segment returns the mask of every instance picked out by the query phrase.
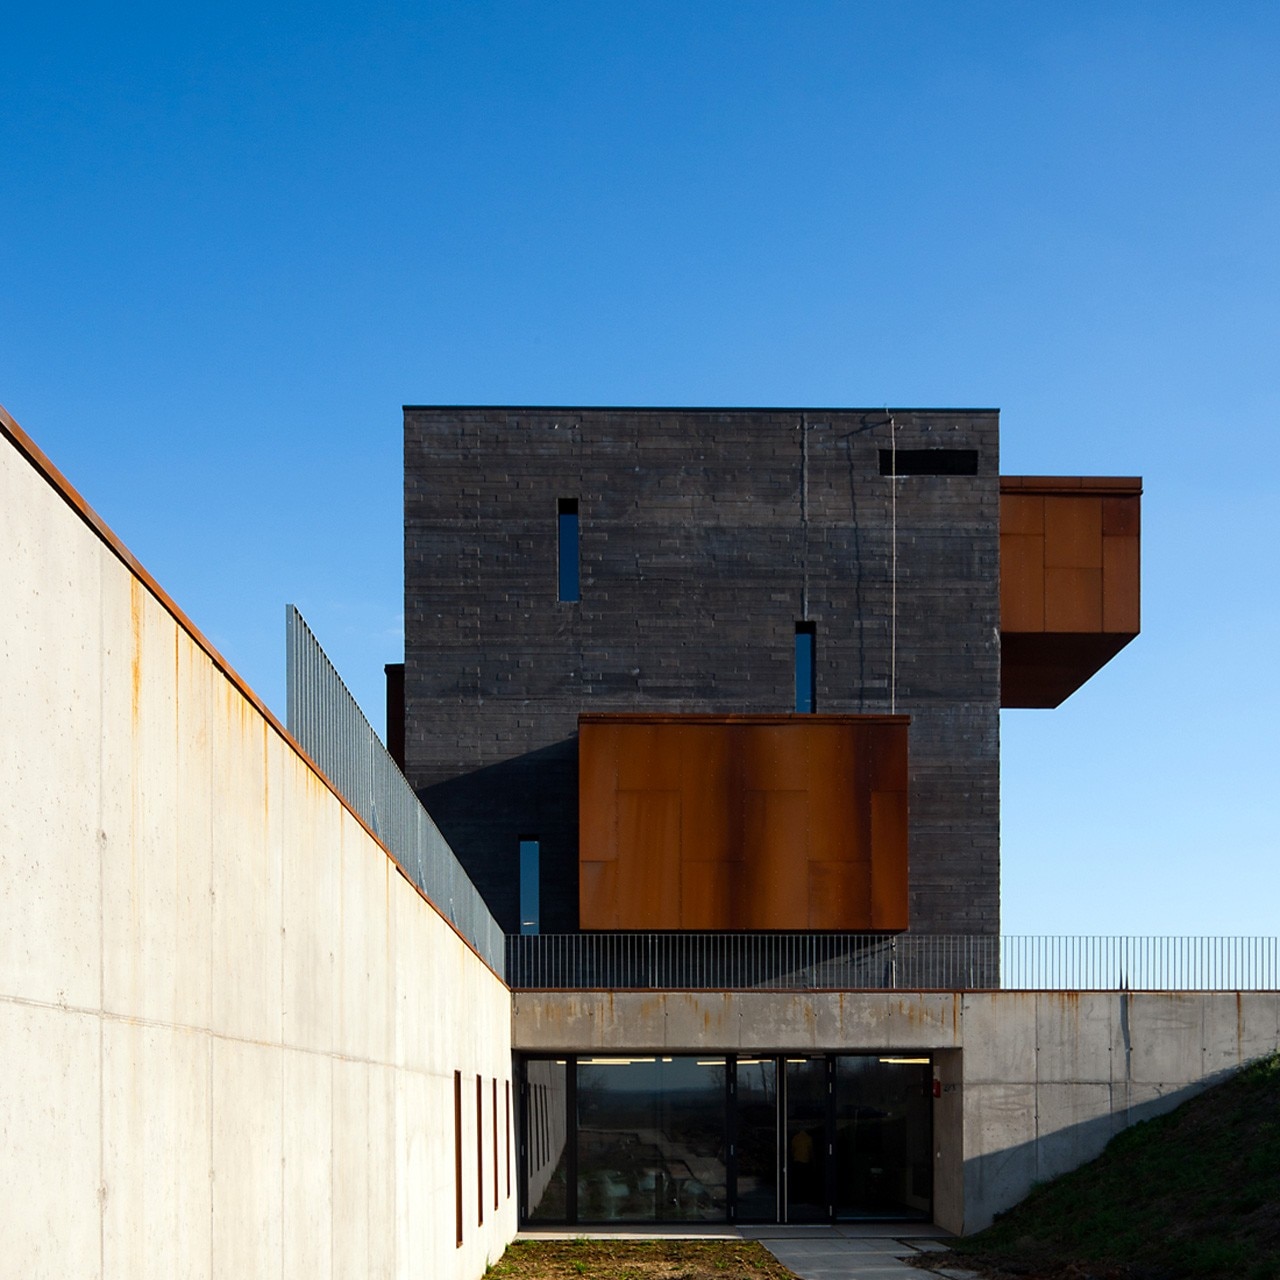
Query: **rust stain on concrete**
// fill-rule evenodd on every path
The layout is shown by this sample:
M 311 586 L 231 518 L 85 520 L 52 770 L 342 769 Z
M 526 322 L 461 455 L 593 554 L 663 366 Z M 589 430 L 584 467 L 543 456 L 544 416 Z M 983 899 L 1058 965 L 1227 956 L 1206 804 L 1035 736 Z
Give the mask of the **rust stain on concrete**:
M 142 672 L 143 614 L 145 606 L 145 598 L 143 584 L 135 577 L 130 577 L 131 635 L 132 639 L 131 660 L 131 694 L 132 722 L 135 728 L 139 722 Z

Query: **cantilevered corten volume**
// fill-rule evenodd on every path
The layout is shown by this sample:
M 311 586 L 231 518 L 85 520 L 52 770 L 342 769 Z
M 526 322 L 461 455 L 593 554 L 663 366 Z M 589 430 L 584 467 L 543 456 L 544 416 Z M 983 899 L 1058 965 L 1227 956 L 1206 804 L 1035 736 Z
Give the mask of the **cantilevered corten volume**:
M 1140 628 L 1140 509 L 1142 482 L 1138 477 L 1002 477 L 1000 531 L 1001 565 L 1001 705 L 1007 707 L 1053 707 L 1059 705 L 1136 636 Z

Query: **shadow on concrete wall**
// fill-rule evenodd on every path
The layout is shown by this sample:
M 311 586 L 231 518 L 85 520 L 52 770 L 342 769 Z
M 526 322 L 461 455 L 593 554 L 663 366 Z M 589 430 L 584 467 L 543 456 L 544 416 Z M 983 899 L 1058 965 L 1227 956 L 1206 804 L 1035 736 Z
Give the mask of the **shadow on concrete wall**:
M 1188 1085 L 1169 1087 L 1168 1091 L 1129 1106 L 1126 1095 L 1133 1086 L 1125 1081 L 1111 1083 L 1112 1107 L 1108 1113 L 1048 1132 L 1041 1132 L 1032 1140 L 964 1160 L 965 1234 L 972 1233 L 990 1225 L 994 1217 L 1021 1202 L 1037 1184 L 1045 1183 L 1086 1163 L 1100 1155 L 1112 1138 L 1125 1129 L 1171 1111 L 1185 1101 L 1236 1073 L 1230 1068 Z

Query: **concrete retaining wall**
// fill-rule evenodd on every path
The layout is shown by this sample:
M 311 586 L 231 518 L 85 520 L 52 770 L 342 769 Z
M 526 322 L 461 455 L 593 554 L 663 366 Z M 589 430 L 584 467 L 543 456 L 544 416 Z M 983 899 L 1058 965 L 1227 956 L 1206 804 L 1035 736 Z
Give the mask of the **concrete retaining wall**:
M 1280 1047 L 1280 993 L 984 992 L 980 993 L 520 992 L 514 995 L 513 1041 L 516 1052 L 854 1052 L 884 1050 L 931 1051 L 941 1091 L 934 1108 L 935 1158 L 934 1207 L 937 1223 L 954 1231 L 976 1231 L 1023 1197 L 1033 1185 L 1094 1158 L 1118 1130 L 1171 1108 L 1245 1062 Z
M 248 691 L 64 485 L 8 418 L 0 415 L 0 1226 L 5 1274 L 38 1277 L 236 1276 L 477 1277 L 515 1232 L 514 1142 L 508 1147 L 509 992 L 408 882 Z M 462 1246 L 455 1244 L 455 1072 L 461 1072 Z

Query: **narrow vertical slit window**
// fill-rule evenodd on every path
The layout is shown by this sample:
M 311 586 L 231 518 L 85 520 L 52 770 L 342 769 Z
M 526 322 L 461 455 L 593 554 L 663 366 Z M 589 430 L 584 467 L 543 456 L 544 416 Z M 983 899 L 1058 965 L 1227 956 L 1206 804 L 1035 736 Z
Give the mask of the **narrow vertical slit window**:
M 456 1212 L 456 1244 L 459 1248 L 463 1243 L 464 1218 L 463 1197 L 463 1154 L 462 1127 L 463 1113 L 461 1071 L 454 1071 L 454 1121 L 455 1143 L 455 1190 Z
M 499 1151 L 498 1124 L 499 1115 L 498 1100 L 498 1083 L 495 1077 L 492 1081 L 492 1131 L 493 1177 L 494 1181 L 493 1196 L 493 1206 L 496 1211 L 499 1207 L 500 1188 L 499 1183 L 500 1176 L 498 1155 Z
M 578 602 L 580 597 L 579 516 L 577 499 L 562 498 L 558 500 L 558 601 L 563 602 Z
M 505 1124 L 504 1128 L 506 1151 L 506 1197 L 510 1199 L 512 1192 L 512 1136 L 511 1113 L 511 1083 L 508 1079 L 505 1083 Z
M 476 1075 L 476 1127 L 477 1145 L 476 1149 L 478 1198 L 478 1225 L 483 1225 L 484 1219 L 484 1153 L 483 1116 L 483 1083 L 481 1075 Z
M 538 839 L 531 837 L 521 837 L 519 841 L 520 934 L 538 934 L 540 930 L 540 845 Z
M 795 624 L 795 711 L 799 713 L 813 713 L 816 708 L 816 624 L 811 621 L 800 621 Z

